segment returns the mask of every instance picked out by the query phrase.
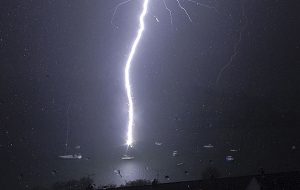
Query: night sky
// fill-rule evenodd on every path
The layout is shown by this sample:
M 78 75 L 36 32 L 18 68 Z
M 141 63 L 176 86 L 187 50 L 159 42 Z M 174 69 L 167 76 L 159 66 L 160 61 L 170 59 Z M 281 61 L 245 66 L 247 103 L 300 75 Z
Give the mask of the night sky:
M 173 0 L 165 0 L 173 14 L 173 25 L 162 0 L 150 0 L 148 13 L 145 19 L 145 30 L 132 63 L 131 78 L 135 109 L 134 146 L 129 152 L 136 159 L 125 161 L 120 158 L 126 153 L 127 111 L 127 100 L 124 84 L 124 67 L 138 28 L 138 18 L 142 8 L 142 0 L 134 0 L 120 7 L 111 23 L 115 7 L 122 0 L 100 0 L 94 1 L 72 0 L 24 1 L 10 0 L 0 2 L 0 159 L 1 189 L 23 189 L 38 185 L 48 185 L 58 181 L 91 176 L 97 184 L 123 184 L 127 181 L 138 179 L 153 179 L 158 177 L 161 182 L 201 179 L 208 168 L 216 168 L 220 177 L 256 174 L 262 168 L 267 172 L 300 170 L 299 110 L 300 54 L 300 3 L 296 1 L 276 0 L 196 0 L 207 6 L 200 6 L 188 1 L 180 1 L 190 15 L 192 23 Z M 63 160 L 57 156 L 80 153 L 83 159 Z M 68 135 L 68 148 L 64 145 Z M 122 177 L 113 170 L 120 170 Z M 173 151 L 179 154 L 173 157 Z

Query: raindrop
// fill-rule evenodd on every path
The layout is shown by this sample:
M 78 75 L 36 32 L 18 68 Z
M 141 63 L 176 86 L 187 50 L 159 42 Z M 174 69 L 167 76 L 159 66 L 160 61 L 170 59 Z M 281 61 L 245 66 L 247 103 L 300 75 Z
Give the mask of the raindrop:
M 18 180 L 22 180 L 24 178 L 24 174 L 21 173 L 20 175 L 19 173 Z
M 134 159 L 134 157 L 126 155 L 125 155 L 120 159 L 125 160 L 130 160 Z
M 57 170 L 52 170 L 51 173 L 54 177 L 57 173 Z
M 82 159 L 82 155 L 79 153 L 80 154 L 68 155 L 64 155 L 58 156 L 59 158 L 64 159 Z
M 77 149 L 80 149 L 81 147 L 82 146 L 78 145 L 73 148 Z
M 205 145 L 202 147 L 207 148 L 213 148 L 215 147 L 211 144 L 207 144 L 209 145 Z
M 174 158 L 176 156 L 178 155 L 178 151 L 176 149 L 175 152 L 174 150 L 172 154 Z
M 226 156 L 226 160 L 229 161 L 234 161 L 234 160 L 233 156 Z
M 122 178 L 122 176 L 120 170 L 114 170 L 114 173 L 118 175 Z

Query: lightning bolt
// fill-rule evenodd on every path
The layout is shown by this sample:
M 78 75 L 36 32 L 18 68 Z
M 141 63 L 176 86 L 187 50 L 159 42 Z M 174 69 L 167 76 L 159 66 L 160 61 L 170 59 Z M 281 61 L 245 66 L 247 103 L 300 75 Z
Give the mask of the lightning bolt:
M 205 4 L 192 0 L 186 0 L 189 2 L 196 4 L 197 6 L 201 6 L 206 8 L 213 9 L 216 13 L 220 14 L 216 7 L 214 6 L 209 5 Z
M 244 4 L 242 4 L 241 11 L 241 16 L 246 20 L 240 20 L 241 25 L 242 25 L 240 30 L 238 34 L 238 39 L 236 43 L 234 44 L 233 48 L 233 52 L 229 59 L 228 63 L 222 67 L 219 73 L 218 74 L 216 81 L 216 85 L 218 85 L 223 73 L 231 66 L 236 56 L 238 55 L 239 49 L 240 44 L 242 40 L 242 34 L 244 31 L 247 25 L 247 18 L 245 14 L 245 9 Z
M 125 73 L 125 85 L 126 93 L 128 101 L 128 121 L 127 138 L 126 143 L 128 147 L 132 147 L 133 141 L 134 143 L 133 137 L 134 115 L 134 109 L 132 92 L 130 80 L 130 71 L 131 63 L 136 51 L 138 45 L 142 36 L 144 29 L 145 29 L 144 24 L 144 19 L 147 13 L 149 0 L 143 0 L 143 8 L 141 13 L 139 17 L 139 28 L 137 32 L 137 35 L 132 45 L 128 58 L 126 62 L 124 73 Z M 114 18 L 119 8 L 124 5 L 132 1 L 130 0 L 126 0 L 116 5 L 114 10 L 113 13 L 111 20 L 111 25 L 115 27 L 115 28 L 119 28 L 118 27 L 114 22 Z M 181 5 L 180 0 L 176 0 L 176 2 L 179 8 L 184 11 L 185 15 L 186 15 L 190 22 L 192 22 L 192 20 L 187 10 Z M 173 15 L 171 10 L 167 5 L 166 1 L 162 0 L 165 8 L 169 13 L 171 24 L 172 26 L 173 24 Z M 199 3 L 194 0 L 186 0 L 189 2 L 208 8 L 215 9 L 215 7 L 212 7 L 208 5 L 202 4 Z M 155 19 L 158 21 L 158 18 Z
M 173 19 L 172 12 L 168 7 L 165 1 L 166 0 L 163 0 L 163 1 L 165 8 L 169 13 L 170 17 L 171 25 L 173 24 Z
M 116 28 L 118 29 L 119 27 L 116 25 L 115 25 L 113 21 L 114 21 L 114 18 L 116 13 L 120 6 L 124 5 L 130 2 L 132 0 L 127 0 L 125 1 L 120 3 L 115 7 L 112 18 L 111 19 L 111 25 L 112 25 Z
M 149 0 L 144 0 L 142 13 L 141 14 L 139 18 L 139 28 L 137 34 L 137 35 L 131 48 L 131 50 L 125 66 L 125 84 L 126 92 L 128 100 L 128 123 L 127 140 L 126 142 L 127 146 L 132 146 L 133 142 L 133 134 L 134 114 L 134 110 L 132 93 L 130 81 L 130 71 L 131 63 L 137 47 L 142 36 L 144 29 L 144 18 L 147 12 L 148 8 L 148 4 Z
M 192 20 L 189 14 L 186 9 L 182 6 L 179 0 L 177 0 L 178 5 L 180 8 L 181 9 L 184 11 L 190 22 L 192 22 Z

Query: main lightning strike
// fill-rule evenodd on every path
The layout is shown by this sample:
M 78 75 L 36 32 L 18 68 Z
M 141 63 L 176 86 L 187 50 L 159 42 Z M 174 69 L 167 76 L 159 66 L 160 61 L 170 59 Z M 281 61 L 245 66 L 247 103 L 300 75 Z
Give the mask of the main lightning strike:
M 144 18 L 147 13 L 149 0 L 144 0 L 143 5 L 143 9 L 140 15 L 139 20 L 139 27 L 136 38 L 135 39 L 131 48 L 131 50 L 125 66 L 125 87 L 128 100 L 128 123 L 127 138 L 126 143 L 128 147 L 132 147 L 133 141 L 133 136 L 134 114 L 134 110 L 132 93 L 130 81 L 130 71 L 131 63 L 137 47 L 142 36 L 144 29 Z M 114 10 L 113 13 L 111 20 L 111 25 L 115 27 L 116 29 L 120 28 L 115 24 L 114 23 L 114 18 L 119 8 L 124 5 L 132 1 L 133 0 L 126 0 L 116 5 Z M 187 10 L 181 5 L 180 0 L 176 0 L 176 2 L 179 8 L 184 11 L 185 15 L 186 15 L 190 22 L 192 22 L 192 20 Z M 165 8 L 169 13 L 171 24 L 172 26 L 173 24 L 173 15 L 171 10 L 168 6 L 165 0 L 162 0 Z M 193 0 L 186 0 L 189 2 L 208 8 L 213 9 L 217 12 L 216 8 L 211 6 L 199 3 L 197 1 Z M 159 22 L 158 18 L 155 17 L 156 21 Z
M 137 46 L 142 36 L 144 29 L 144 18 L 147 12 L 149 0 L 144 0 L 143 6 L 143 10 L 139 18 L 139 27 L 137 35 L 131 48 L 131 50 L 128 58 L 126 63 L 125 70 L 125 84 L 126 92 L 128 100 L 128 108 L 129 106 L 128 114 L 129 120 L 128 118 L 128 122 L 127 141 L 126 142 L 127 146 L 132 146 L 133 142 L 133 131 L 134 117 L 134 113 L 133 100 L 131 88 L 130 79 L 130 69 L 132 60 L 134 55 L 136 51 Z

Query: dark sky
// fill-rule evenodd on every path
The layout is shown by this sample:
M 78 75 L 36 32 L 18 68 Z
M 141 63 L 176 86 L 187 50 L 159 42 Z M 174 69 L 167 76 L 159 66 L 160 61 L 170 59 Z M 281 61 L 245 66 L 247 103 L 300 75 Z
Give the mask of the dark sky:
M 112 183 L 121 184 L 127 181 L 142 178 L 151 180 L 158 176 L 161 182 L 166 182 L 165 175 L 170 176 L 170 181 L 201 179 L 206 168 L 215 168 L 221 177 L 247 175 L 257 173 L 261 167 L 267 172 L 300 170 L 299 110 L 300 16 L 300 5 L 298 1 L 275 0 L 212 1 L 208 0 L 196 0 L 208 6 L 200 6 L 188 1 L 180 1 L 190 14 L 192 23 L 177 5 L 175 0 L 165 0 L 173 13 L 173 25 L 171 25 L 168 11 L 164 9 L 163 0 L 150 0 L 148 13 L 145 19 L 145 30 L 132 63 L 131 76 L 135 107 L 135 145 L 131 152 L 135 159 L 130 161 L 120 160 L 126 150 L 127 104 L 123 76 L 125 63 L 138 28 L 138 19 L 142 6 L 142 0 L 134 0 L 118 9 L 113 20 L 118 29 L 111 24 L 114 8 L 122 0 L 104 0 L 92 1 L 72 0 L 24 1 L 10 0 L 0 2 L 0 159 L 1 189 L 23 189 L 37 185 L 47 185 L 57 181 L 91 175 L 98 185 Z M 81 153 L 84 158 L 75 160 L 61 160 L 58 155 Z M 66 153 L 65 145 L 68 128 L 69 145 Z M 227 161 L 225 156 L 232 156 L 235 161 Z M 117 176 L 114 170 L 120 170 L 123 177 Z M 210 143 L 214 148 L 203 148 Z M 171 156 L 176 149 L 178 156 Z M 161 147 L 154 144 L 161 141 Z

